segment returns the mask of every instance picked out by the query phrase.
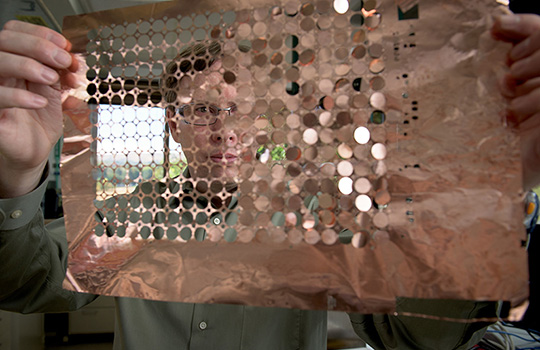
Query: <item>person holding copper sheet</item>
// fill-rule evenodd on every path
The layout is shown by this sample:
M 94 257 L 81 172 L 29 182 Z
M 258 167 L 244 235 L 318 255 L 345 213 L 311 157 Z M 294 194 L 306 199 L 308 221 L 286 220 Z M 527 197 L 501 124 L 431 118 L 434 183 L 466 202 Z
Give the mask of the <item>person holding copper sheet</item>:
M 69 54 L 69 43 L 60 35 L 48 29 L 18 22 L 9 22 L 0 34 L 0 289 L 0 308 L 25 313 L 75 310 L 92 301 L 96 296 L 65 291 L 61 287 L 65 272 L 67 249 L 63 220 L 45 226 L 38 208 L 44 190 L 47 156 L 62 133 L 61 88 L 75 85 L 72 72 L 78 68 Z M 228 305 L 200 305 L 158 302 L 139 299 L 117 298 L 115 349 L 147 349 L 153 347 L 164 349 L 326 349 L 326 313 L 322 311 L 307 311 Z M 499 17 L 494 28 L 495 37 L 515 42 L 510 57 L 513 63 L 505 85 L 510 99 L 510 120 L 523 127 L 526 185 L 540 183 L 540 139 L 537 135 L 540 127 L 538 97 L 540 93 L 539 75 L 540 59 L 540 18 L 532 16 Z M 467 349 L 482 337 L 484 324 L 463 324 L 390 315 L 351 315 L 353 326 L 359 335 L 377 349 Z M 449 309 L 474 318 L 493 306 L 473 302 L 402 300 L 412 306 L 431 310 L 434 315 Z M 232 107 L 220 104 L 219 109 Z
M 0 256 L 2 260 L 0 271 L 0 308 L 25 313 L 75 310 L 92 301 L 96 296 L 65 291 L 61 287 L 65 272 L 67 246 L 63 219 L 44 227 L 42 216 L 38 209 L 43 194 L 48 154 L 62 133 L 61 91 L 63 87 L 74 85 L 72 72 L 76 67 L 69 54 L 69 43 L 60 35 L 50 30 L 20 22 L 9 22 L 0 34 L 0 74 L 2 81 L 0 92 L 0 151 L 0 196 L 1 200 L 0 223 Z M 326 312 L 229 305 L 211 305 L 163 302 L 117 297 L 116 304 L 118 309 L 115 334 L 115 349 L 272 349 L 326 349 Z M 225 147 L 234 143 L 235 132 L 218 127 L 217 120 L 205 120 L 234 112 L 234 106 L 210 104 L 200 101 L 201 104 L 182 106 L 170 116 L 172 133 L 175 138 L 183 132 L 183 138 L 211 127 L 213 132 L 210 144 L 220 144 L 218 138 L 226 138 Z M 226 150 L 210 154 L 209 162 L 223 164 L 225 173 L 231 169 L 229 162 L 234 163 L 232 151 Z M 58 62 L 53 58 L 68 55 L 69 60 Z

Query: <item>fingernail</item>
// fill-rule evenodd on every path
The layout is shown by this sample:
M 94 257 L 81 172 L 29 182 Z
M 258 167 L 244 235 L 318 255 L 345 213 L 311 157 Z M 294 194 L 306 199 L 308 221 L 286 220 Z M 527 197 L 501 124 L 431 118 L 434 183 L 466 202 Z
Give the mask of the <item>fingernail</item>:
M 504 15 L 499 17 L 499 22 L 501 26 L 501 28 L 506 29 L 514 29 L 520 21 L 522 19 L 518 16 L 514 15 Z
M 55 53 L 54 59 L 58 64 L 64 67 L 68 67 L 71 65 L 72 59 L 71 55 L 65 51 L 63 50 L 57 50 L 56 55 Z
M 68 42 L 63 36 L 59 35 L 51 35 L 49 38 L 50 41 L 59 47 L 63 49 L 67 47 L 66 46 Z
M 53 83 L 57 81 L 59 77 L 57 73 L 53 70 L 49 68 L 43 68 L 41 75 L 43 78 L 45 80 L 50 83 Z
M 30 101 L 32 106 L 30 107 L 35 108 L 41 108 L 45 107 L 48 103 L 48 100 L 46 99 L 42 96 L 38 95 L 34 95 L 32 99 Z

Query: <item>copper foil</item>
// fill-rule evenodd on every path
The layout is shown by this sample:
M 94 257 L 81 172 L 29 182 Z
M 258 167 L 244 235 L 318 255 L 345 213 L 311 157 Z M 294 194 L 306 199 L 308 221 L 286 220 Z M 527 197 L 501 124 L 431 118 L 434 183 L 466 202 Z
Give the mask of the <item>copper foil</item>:
M 344 14 L 337 13 L 331 2 L 218 1 L 155 4 L 69 17 L 64 22 L 64 32 L 85 67 L 81 72 L 82 87 L 72 92 L 65 113 L 66 119 L 62 173 L 63 198 L 69 245 L 69 264 L 65 288 L 99 294 L 196 303 L 225 303 L 308 309 L 332 309 L 367 313 L 396 311 L 395 297 L 488 300 L 505 300 L 516 306 L 528 297 L 521 196 L 521 169 L 518 136 L 501 122 L 504 101 L 498 92 L 496 77 L 502 73 L 506 47 L 488 36 L 495 1 L 351 1 Z M 166 127 L 167 108 L 170 120 L 180 129 Z

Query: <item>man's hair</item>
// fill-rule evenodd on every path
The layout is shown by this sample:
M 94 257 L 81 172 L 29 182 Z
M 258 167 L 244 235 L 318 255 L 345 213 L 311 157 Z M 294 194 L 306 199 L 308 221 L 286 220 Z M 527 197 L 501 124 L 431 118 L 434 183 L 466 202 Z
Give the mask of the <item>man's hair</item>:
M 166 65 L 164 77 L 164 97 L 166 103 L 174 103 L 177 99 L 177 90 L 180 79 L 182 75 L 191 74 L 202 71 L 213 65 L 222 52 L 222 48 L 220 43 L 216 41 L 191 44 L 182 48 L 176 57 Z

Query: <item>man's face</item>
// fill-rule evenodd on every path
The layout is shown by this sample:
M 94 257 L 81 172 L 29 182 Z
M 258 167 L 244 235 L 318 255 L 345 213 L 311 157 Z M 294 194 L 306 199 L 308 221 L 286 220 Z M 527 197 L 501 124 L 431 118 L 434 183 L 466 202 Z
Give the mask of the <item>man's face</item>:
M 208 71 L 197 74 L 180 83 L 180 99 L 189 102 L 181 104 L 174 112 L 171 108 L 167 109 L 167 118 L 172 136 L 175 141 L 180 143 L 188 161 L 196 169 L 202 167 L 208 168 L 210 177 L 219 177 L 225 174 L 228 177 L 235 177 L 238 173 L 239 161 L 245 148 L 240 141 L 241 135 L 247 131 L 240 130 L 238 121 L 239 117 L 236 105 L 233 101 L 236 94 L 230 86 L 223 81 L 222 75 L 218 72 L 220 64 L 218 60 Z

